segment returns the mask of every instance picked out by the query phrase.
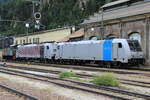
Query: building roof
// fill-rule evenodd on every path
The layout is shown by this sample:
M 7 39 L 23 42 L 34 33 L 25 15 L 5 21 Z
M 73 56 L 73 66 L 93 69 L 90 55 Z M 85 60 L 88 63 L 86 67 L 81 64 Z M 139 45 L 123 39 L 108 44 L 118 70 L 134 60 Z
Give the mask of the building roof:
M 66 37 L 56 42 L 64 42 L 69 41 L 69 36 L 66 36 Z
M 70 27 L 65 27 L 63 28 L 59 28 L 48 30 L 41 31 L 32 33 L 28 33 L 28 36 L 29 35 L 33 35 L 42 34 L 50 32 L 58 31 L 68 29 L 70 29 Z M 27 35 L 27 34 L 20 34 L 15 37 L 22 37 Z
M 72 38 L 76 38 L 84 36 L 84 29 L 83 28 L 81 29 L 77 31 L 76 31 L 70 35 L 59 41 L 59 42 L 63 42 L 67 41 Z
M 150 13 L 150 1 L 143 1 L 143 3 L 139 4 L 135 4 L 121 8 L 115 9 L 111 9 L 113 10 L 103 12 L 103 20 L 102 17 L 102 13 L 98 13 L 94 15 L 96 16 L 92 16 L 88 19 L 84 20 L 85 21 L 81 24 L 87 24 L 99 22 L 104 21 L 116 19 L 118 19 L 131 16 L 144 14 L 149 13 Z
M 84 35 L 84 29 L 81 29 L 77 31 L 70 35 L 69 38 L 75 38 L 80 37 Z
M 105 4 L 105 5 L 100 8 L 103 8 L 113 6 L 119 4 L 124 3 L 132 0 L 119 0 L 114 2 L 113 2 Z

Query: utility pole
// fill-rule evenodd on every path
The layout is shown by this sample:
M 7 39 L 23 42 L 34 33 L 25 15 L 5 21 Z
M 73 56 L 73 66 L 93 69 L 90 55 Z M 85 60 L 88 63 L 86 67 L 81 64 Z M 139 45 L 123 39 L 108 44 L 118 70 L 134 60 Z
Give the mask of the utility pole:
M 100 8 L 101 12 L 101 29 L 100 27 L 101 31 L 100 29 L 101 33 L 101 39 L 104 39 L 104 11 L 103 7 Z
M 32 15 L 31 13 L 32 17 L 32 22 L 35 26 L 36 17 L 35 19 L 35 14 L 36 10 L 35 12 L 36 8 L 34 7 L 40 4 L 40 0 L 27 0 L 25 1 L 32 2 Z M 29 36 L 29 31 L 30 23 L 28 21 L 25 25 L 26 29 L 27 27 L 26 40 L 27 44 L 29 41 L 28 34 Z
M 104 39 L 104 9 L 102 7 L 102 39 Z
M 26 37 L 27 35 L 26 39 L 26 43 L 28 43 L 29 42 L 28 37 L 28 35 L 29 31 L 28 33 L 29 27 L 29 23 L 26 23 L 25 25 L 27 29 L 27 32 Z

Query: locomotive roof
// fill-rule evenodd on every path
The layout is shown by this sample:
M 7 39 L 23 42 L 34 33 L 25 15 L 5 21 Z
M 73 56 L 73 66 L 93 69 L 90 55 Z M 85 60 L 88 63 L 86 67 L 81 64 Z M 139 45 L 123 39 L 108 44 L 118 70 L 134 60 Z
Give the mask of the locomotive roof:
M 29 44 L 25 45 L 18 45 L 18 47 L 23 46 L 27 46 L 25 47 L 29 46 L 33 46 L 42 45 L 40 44 Z
M 64 42 L 58 43 L 58 45 L 71 44 L 85 44 L 98 43 L 106 41 L 107 40 L 83 40 L 83 41 L 69 42 Z M 43 43 L 41 44 L 32 44 L 22 45 L 18 45 L 18 47 L 23 46 L 29 47 L 32 46 L 43 45 L 54 44 L 56 43 Z M 128 39 L 110 39 L 114 41 L 112 42 L 121 42 L 122 40 L 122 42 Z
M 104 40 L 82 40 L 84 41 L 71 42 L 66 42 L 58 43 L 59 45 L 68 44 L 81 44 L 94 43 L 98 43 L 106 41 Z M 123 41 L 127 40 L 125 39 L 110 39 L 116 42 Z

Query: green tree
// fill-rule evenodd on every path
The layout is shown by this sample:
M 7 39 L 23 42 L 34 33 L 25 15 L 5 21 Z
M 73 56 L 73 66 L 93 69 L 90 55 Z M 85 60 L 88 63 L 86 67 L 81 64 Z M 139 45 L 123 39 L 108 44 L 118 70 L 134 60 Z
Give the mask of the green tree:
M 46 27 L 46 29 L 50 29 L 60 27 L 73 25 L 77 25 L 82 22 L 82 20 L 99 11 L 100 7 L 106 3 L 113 1 L 116 1 L 114 0 L 90 0 L 86 2 L 88 3 L 82 3 L 82 5 L 80 5 L 79 0 L 48 0 L 47 3 L 40 6 L 40 10 L 42 15 L 41 23 L 45 25 Z M 33 23 L 32 8 L 32 3 L 24 0 L 7 0 L 10 2 L 1 2 L 0 5 L 0 18 L 5 19 L 17 20 L 24 21 L 28 21 L 32 23 Z M 18 23 L 14 21 L 10 22 L 0 22 L 0 33 L 11 34 L 9 33 L 16 34 L 22 34 L 26 33 L 25 23 Z M 33 24 L 28 31 L 31 32 L 35 31 Z

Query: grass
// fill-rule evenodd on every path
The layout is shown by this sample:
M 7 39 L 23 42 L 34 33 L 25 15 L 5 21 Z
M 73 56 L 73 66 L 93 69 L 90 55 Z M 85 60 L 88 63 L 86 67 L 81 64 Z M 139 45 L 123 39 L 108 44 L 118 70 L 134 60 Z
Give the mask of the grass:
M 72 72 L 68 72 L 67 71 L 59 73 L 59 78 L 68 78 L 75 77 L 79 77 L 75 74 L 77 73 Z
M 82 82 L 88 82 L 85 80 L 81 79 L 78 77 L 71 77 L 70 79 Z
M 118 87 L 120 83 L 117 79 L 113 73 L 105 73 L 102 75 L 98 75 L 94 77 L 93 78 L 91 82 L 97 85 L 104 86 Z
M 82 79 L 77 75 L 75 75 L 77 74 L 73 72 L 69 72 L 65 71 L 66 72 L 62 72 L 59 74 L 59 78 L 68 78 L 69 79 L 78 81 L 82 82 L 86 82 L 87 81 Z

